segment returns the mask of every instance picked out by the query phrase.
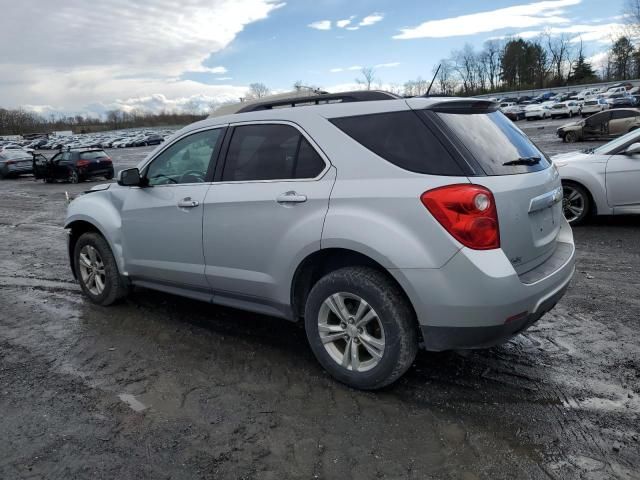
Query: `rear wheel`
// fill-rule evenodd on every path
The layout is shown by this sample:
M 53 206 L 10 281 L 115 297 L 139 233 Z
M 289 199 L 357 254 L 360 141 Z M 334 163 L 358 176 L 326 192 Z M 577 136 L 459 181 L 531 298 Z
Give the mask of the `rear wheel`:
M 563 212 L 568 222 L 572 225 L 577 225 L 585 221 L 590 211 L 590 198 L 586 190 L 581 186 L 574 183 L 568 182 L 563 184 Z
M 74 264 L 77 277 L 82 290 L 87 297 L 94 303 L 104 306 L 108 306 L 126 295 L 128 290 L 120 276 L 115 259 L 107 242 L 99 233 L 89 232 L 81 235 L 74 248 Z
M 336 379 L 352 387 L 367 390 L 379 389 L 397 380 L 412 364 L 418 349 L 418 336 L 414 313 L 400 289 L 389 278 L 379 271 L 368 267 L 347 267 L 330 273 L 318 281 L 309 293 L 305 310 L 305 327 L 310 346 L 321 365 Z
M 114 177 L 114 173 L 112 172 L 110 172 L 106 174 L 105 177 L 108 180 L 112 180 Z
M 70 169 L 68 177 L 68 182 L 71 183 L 75 184 L 79 183 L 79 175 L 76 169 Z

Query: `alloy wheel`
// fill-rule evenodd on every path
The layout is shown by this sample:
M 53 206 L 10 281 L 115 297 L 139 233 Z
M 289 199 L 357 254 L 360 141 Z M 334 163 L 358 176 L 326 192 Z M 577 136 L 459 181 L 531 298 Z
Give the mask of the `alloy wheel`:
M 318 315 L 318 329 L 320 338 L 326 350 L 334 361 L 345 369 L 358 372 L 365 372 L 375 367 L 383 357 L 385 349 L 385 337 L 383 325 L 375 310 L 362 298 L 352 293 L 341 292 L 333 294 L 324 300 Z
M 106 283 L 105 265 L 97 249 L 90 245 L 85 245 L 81 250 L 79 256 L 79 267 L 82 281 L 91 294 L 96 295 L 100 295 L 104 291 Z
M 571 223 L 582 217 L 584 212 L 586 203 L 584 197 L 581 192 L 569 185 L 563 185 L 563 210 L 565 217 L 569 223 Z
M 79 178 L 78 174 L 76 170 L 71 170 L 70 174 L 69 175 L 69 182 L 74 184 L 79 182 Z

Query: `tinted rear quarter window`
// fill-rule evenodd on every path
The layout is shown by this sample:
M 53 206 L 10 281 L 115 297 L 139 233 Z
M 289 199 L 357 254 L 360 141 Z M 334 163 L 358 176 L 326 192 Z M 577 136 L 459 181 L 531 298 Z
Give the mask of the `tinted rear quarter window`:
M 519 174 L 543 170 L 551 166 L 546 157 L 517 126 L 500 112 L 485 112 L 481 113 L 437 113 L 438 118 L 443 121 L 460 143 L 471 155 L 487 175 L 498 175 Z M 527 164 L 505 165 L 506 163 L 530 158 L 540 158 L 539 162 L 534 164 Z
M 456 176 L 466 175 L 462 169 L 449 152 L 415 111 L 401 111 L 330 119 L 334 125 L 363 146 L 385 160 L 403 169 L 418 173 L 426 174 Z

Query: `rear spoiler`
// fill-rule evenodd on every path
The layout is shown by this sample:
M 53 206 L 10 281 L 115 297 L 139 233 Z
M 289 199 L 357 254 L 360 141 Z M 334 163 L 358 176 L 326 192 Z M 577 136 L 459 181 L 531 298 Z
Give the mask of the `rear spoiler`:
M 496 102 L 486 100 L 470 99 L 461 99 L 459 100 L 448 100 L 444 102 L 439 102 L 432 105 L 427 108 L 429 110 L 441 113 L 478 114 L 496 112 L 500 105 Z

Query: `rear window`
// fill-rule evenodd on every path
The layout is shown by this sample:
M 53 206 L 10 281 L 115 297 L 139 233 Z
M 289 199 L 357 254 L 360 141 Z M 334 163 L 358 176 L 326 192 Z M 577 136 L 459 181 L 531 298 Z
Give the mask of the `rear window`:
M 480 165 L 487 175 L 502 175 L 526 173 L 543 170 L 549 167 L 550 163 L 545 156 L 515 124 L 498 111 L 488 113 L 440 113 L 436 114 L 454 134 Z M 530 159 L 539 159 L 538 163 L 533 163 Z
M 389 162 L 403 169 L 422 174 L 457 176 L 465 175 L 462 169 L 443 145 L 416 113 L 412 111 L 402 111 L 331 119 L 332 123 L 341 130 L 366 148 Z
M 81 159 L 90 160 L 99 159 L 107 157 L 106 153 L 103 151 L 93 151 L 89 152 L 84 152 L 80 153 L 80 157 Z

